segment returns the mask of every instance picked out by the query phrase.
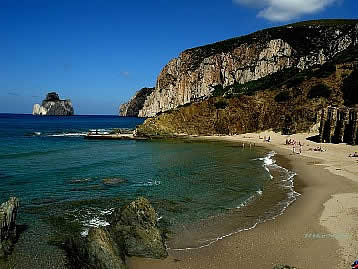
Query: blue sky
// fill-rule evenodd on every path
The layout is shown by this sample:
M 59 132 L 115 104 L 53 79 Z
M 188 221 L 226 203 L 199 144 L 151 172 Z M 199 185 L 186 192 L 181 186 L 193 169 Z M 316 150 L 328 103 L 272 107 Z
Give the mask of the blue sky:
M 0 0 L 0 113 L 31 113 L 33 104 L 41 102 L 48 91 L 57 91 L 61 98 L 71 98 L 77 114 L 117 114 L 119 104 L 129 99 L 139 88 L 154 86 L 158 74 L 167 62 L 186 49 L 250 33 L 257 30 L 302 20 L 325 18 L 357 18 L 358 1 L 354 0 L 215 0 L 211 1 L 197 0 L 174 1 L 170 0 L 141 1 L 81 0 Z

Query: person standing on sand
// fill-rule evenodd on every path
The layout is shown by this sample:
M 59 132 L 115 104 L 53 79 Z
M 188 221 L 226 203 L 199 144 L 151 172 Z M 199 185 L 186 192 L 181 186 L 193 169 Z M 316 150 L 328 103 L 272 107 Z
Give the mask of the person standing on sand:
M 293 154 L 297 153 L 296 152 L 296 143 L 294 141 L 293 146 Z

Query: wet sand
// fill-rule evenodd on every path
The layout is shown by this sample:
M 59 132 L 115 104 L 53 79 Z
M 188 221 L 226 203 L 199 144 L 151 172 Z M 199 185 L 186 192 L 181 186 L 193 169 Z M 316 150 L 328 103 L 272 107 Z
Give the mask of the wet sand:
M 196 139 L 215 139 L 229 141 L 245 142 L 247 147 L 249 143 L 264 146 L 277 152 L 280 164 L 292 170 L 298 174 L 295 179 L 295 189 L 302 194 L 282 215 L 273 220 L 257 225 L 254 229 L 233 235 L 204 248 L 194 250 L 180 251 L 169 250 L 169 258 L 162 260 L 158 260 L 139 258 L 129 258 L 128 263 L 130 269 L 173 268 L 229 268 L 271 268 L 277 264 L 286 264 L 302 268 L 349 268 L 350 264 L 358 257 L 358 252 L 356 255 L 358 228 L 355 223 L 358 218 L 358 158 L 349 158 L 348 154 L 358 150 L 357 146 L 320 144 L 327 150 L 323 152 L 316 152 L 308 149 L 321 145 L 304 139 L 310 136 L 310 134 L 300 134 L 289 137 L 269 132 L 258 134 L 249 134 L 234 136 L 201 137 Z M 285 140 L 290 138 L 304 143 L 302 155 L 292 154 L 292 147 L 285 145 Z M 272 138 L 270 143 L 263 142 L 263 136 Z

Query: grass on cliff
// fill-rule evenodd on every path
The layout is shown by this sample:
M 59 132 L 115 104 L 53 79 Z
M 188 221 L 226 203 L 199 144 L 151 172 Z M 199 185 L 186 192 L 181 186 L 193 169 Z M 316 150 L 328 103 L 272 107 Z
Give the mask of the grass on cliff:
M 214 86 L 215 90 L 213 91 L 212 96 L 215 97 L 223 96 L 228 98 L 241 96 L 246 95 L 250 96 L 254 94 L 259 91 L 270 89 L 278 89 L 284 85 L 288 88 L 293 88 L 299 85 L 304 81 L 313 77 L 320 78 L 327 78 L 336 71 L 335 65 L 331 63 L 327 63 L 321 66 L 303 71 L 296 68 L 291 68 L 282 70 L 257 80 L 247 82 L 243 84 L 235 83 L 226 87 L 222 87 L 221 85 Z M 278 98 L 282 101 L 284 98 L 283 94 L 282 96 Z

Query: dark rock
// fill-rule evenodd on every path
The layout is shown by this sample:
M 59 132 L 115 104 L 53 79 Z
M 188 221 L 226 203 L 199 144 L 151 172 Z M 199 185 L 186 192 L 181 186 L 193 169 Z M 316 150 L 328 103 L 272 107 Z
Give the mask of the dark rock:
M 66 244 L 66 249 L 70 263 L 70 268 L 83 269 L 123 269 L 127 268 L 124 260 L 124 256 L 120 249 L 117 245 L 113 240 L 107 230 L 100 228 L 90 228 L 87 238 L 76 239 L 72 239 Z
M 82 237 L 70 238 L 64 245 L 71 268 L 90 269 L 103 269 L 126 268 L 125 261 L 125 256 L 136 256 L 154 258 L 162 258 L 167 257 L 167 253 L 162 232 L 157 228 L 157 216 L 155 211 L 147 199 L 143 198 L 138 199 L 123 207 L 114 211 L 110 217 L 110 225 L 105 228 L 91 228 L 87 237 Z
M 320 130 L 319 140 L 320 142 L 335 143 L 340 143 L 345 142 L 354 145 L 358 144 L 358 108 L 353 108 L 339 107 L 341 108 L 333 107 L 329 107 L 322 109 L 320 117 Z
M 51 92 L 47 94 L 46 98 L 42 103 L 42 105 L 45 105 L 46 102 L 53 101 L 53 102 L 58 101 L 60 100 L 59 95 L 55 92 Z
M 296 267 L 292 267 L 287 265 L 277 265 L 272 269 L 298 269 Z
M 42 105 L 36 104 L 33 106 L 33 110 L 32 114 L 35 115 L 39 115 L 60 116 L 67 116 L 74 115 L 74 109 L 71 100 L 62 100 L 60 99 L 58 94 L 54 92 L 50 92 L 52 93 L 48 93 L 45 100 L 43 100 Z
M 156 88 L 143 88 L 137 92 L 136 93 L 128 102 L 121 105 L 119 111 L 119 116 L 137 117 L 140 110 L 142 109 L 147 98 L 154 90 Z
M 141 197 L 123 207 L 121 210 L 116 209 L 112 215 L 111 224 L 111 230 L 115 237 L 117 242 L 122 245 L 125 250 L 127 256 L 136 256 L 154 258 L 164 258 L 168 256 L 166 249 L 163 235 L 157 226 L 157 216 L 155 211 L 147 199 Z
M 0 258 L 3 258 L 10 254 L 13 247 L 17 239 L 16 220 L 17 211 L 19 206 L 19 201 L 16 197 L 12 197 L 6 202 L 0 205 Z
M 128 182 L 127 181 L 127 180 L 120 178 L 105 178 L 107 179 L 102 179 L 102 183 L 105 185 L 112 186 L 120 185 L 120 184 Z

